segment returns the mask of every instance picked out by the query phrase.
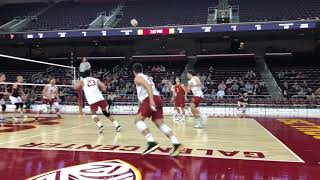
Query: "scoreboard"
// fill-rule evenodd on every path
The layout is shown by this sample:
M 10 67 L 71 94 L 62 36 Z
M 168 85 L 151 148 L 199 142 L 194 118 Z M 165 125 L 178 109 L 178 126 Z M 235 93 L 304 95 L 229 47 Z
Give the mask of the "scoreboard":
M 29 39 L 35 39 L 58 38 L 70 38 L 93 37 L 123 36 L 138 36 L 161 35 L 176 35 L 180 34 L 203 33 L 210 33 L 233 32 L 237 32 L 246 31 L 250 32 L 255 31 L 268 31 L 272 30 L 275 31 L 286 30 L 309 29 L 313 29 L 318 28 L 319 21 L 307 21 L 302 20 L 298 21 L 269 22 L 242 23 L 232 24 L 197 25 L 175 26 L 151 27 L 123 28 L 119 28 L 97 29 L 93 30 L 89 29 L 79 30 L 62 30 L 48 31 L 30 32 L 16 33 L 0 34 L 7 39 L 14 39 L 18 38 Z

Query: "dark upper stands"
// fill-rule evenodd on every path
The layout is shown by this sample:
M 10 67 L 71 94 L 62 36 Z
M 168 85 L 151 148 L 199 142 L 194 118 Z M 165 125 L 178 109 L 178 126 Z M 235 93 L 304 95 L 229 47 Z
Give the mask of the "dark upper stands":
M 165 0 L 158 1 L 148 0 L 133 0 L 127 2 L 123 10 L 124 16 L 116 27 L 126 27 L 130 26 L 130 19 L 134 18 L 138 20 L 140 26 L 186 25 L 193 24 L 207 24 L 208 7 L 214 7 L 218 4 L 217 0 Z M 312 18 L 316 17 L 320 17 L 320 0 L 259 0 L 255 1 L 251 0 L 230 0 L 230 4 L 240 5 L 240 21 L 244 22 L 251 21 L 268 21 L 291 20 Z M 24 29 L 29 30 L 42 30 L 65 29 L 69 29 L 86 28 L 96 17 L 98 13 L 104 11 L 109 12 L 111 8 L 115 6 L 115 3 L 109 1 L 108 3 L 81 3 L 65 1 L 58 3 L 38 17 L 38 20 L 31 23 Z M 3 24 L 18 16 L 34 15 L 46 6 L 46 3 L 29 3 L 25 4 L 15 4 L 5 5 L 0 7 L 0 24 Z
M 117 27 L 130 27 L 130 20 L 134 18 L 138 20 L 140 26 L 153 26 L 174 25 L 185 24 L 183 25 L 196 24 L 206 24 L 207 22 L 208 7 L 215 6 L 215 0 L 199 0 L 195 2 L 194 0 L 164 0 L 158 1 L 143 0 L 139 1 L 128 1 L 123 9 L 124 15 Z
M 261 21 L 269 21 L 290 20 L 305 19 L 315 17 L 320 17 L 320 0 L 233 0 L 232 4 L 236 4 L 240 6 L 240 21 L 244 22 Z
M 43 14 L 38 17 L 37 21 L 34 21 L 28 25 L 27 30 L 42 30 L 65 29 L 74 29 L 85 28 L 96 18 L 98 13 L 106 11 L 107 14 L 115 5 L 112 3 L 86 3 L 64 2 L 60 2 L 48 10 Z
M 30 15 L 34 15 L 43 8 L 47 6 L 47 4 L 45 3 L 27 3 L 23 4 L 11 4 L 0 6 L 0 25 L 2 25 L 8 22 L 17 17 L 22 17 Z

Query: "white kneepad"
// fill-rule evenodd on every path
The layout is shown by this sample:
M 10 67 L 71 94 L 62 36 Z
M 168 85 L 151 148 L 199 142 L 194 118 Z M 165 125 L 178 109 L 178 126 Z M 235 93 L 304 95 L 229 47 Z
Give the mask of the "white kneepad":
M 167 134 L 171 132 L 171 129 L 165 124 L 161 124 L 159 127 L 159 128 L 163 133 Z
M 146 126 L 145 122 L 141 121 L 138 121 L 137 123 L 136 121 L 136 125 L 139 131 L 141 132 L 145 130 L 146 128 L 147 130 L 147 124 Z

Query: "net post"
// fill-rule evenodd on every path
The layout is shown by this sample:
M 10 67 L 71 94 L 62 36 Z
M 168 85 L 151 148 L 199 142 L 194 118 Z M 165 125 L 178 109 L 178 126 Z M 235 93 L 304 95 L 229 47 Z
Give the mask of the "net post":
M 82 115 L 83 115 L 83 93 L 82 88 L 78 90 L 78 106 L 79 114 Z

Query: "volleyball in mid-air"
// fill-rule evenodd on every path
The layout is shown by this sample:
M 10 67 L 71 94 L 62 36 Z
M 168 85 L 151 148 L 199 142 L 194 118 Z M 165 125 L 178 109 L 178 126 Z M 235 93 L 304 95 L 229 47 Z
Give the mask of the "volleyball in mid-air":
M 139 26 L 138 25 L 138 21 L 135 19 L 131 19 L 131 21 L 130 22 L 133 27 Z

